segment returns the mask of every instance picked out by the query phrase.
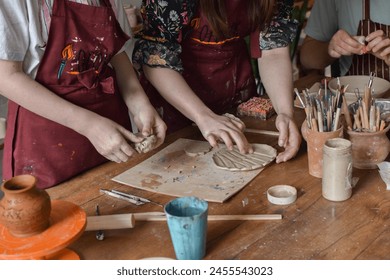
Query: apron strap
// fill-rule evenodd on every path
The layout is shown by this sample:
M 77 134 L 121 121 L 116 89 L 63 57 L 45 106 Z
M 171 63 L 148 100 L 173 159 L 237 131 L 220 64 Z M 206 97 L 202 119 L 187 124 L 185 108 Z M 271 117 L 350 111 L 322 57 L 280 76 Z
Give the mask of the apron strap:
M 45 23 L 45 25 L 49 33 L 51 21 L 51 14 L 47 1 L 43 0 L 40 0 L 41 6 L 42 6 L 43 16 Z
M 40 4 L 42 8 L 43 16 L 44 22 L 45 20 L 45 25 L 47 29 L 48 33 L 49 33 L 51 21 L 51 15 L 52 13 L 57 14 L 58 9 L 57 2 L 56 0 L 53 1 L 53 7 L 49 7 L 48 1 L 43 0 L 39 0 Z M 103 2 L 105 6 L 111 8 L 112 6 L 110 0 L 101 0 L 101 2 Z M 58 4 L 61 6 L 65 5 L 64 4 L 64 1 L 69 1 L 67 0 L 60 0 Z M 80 1 L 84 4 L 89 5 L 88 0 L 82 0 Z
M 363 13 L 363 20 L 370 20 L 370 0 L 363 0 L 363 7 L 362 5 Z
M 111 8 L 112 6 L 110 0 L 105 0 L 101 1 L 106 5 L 104 6 Z

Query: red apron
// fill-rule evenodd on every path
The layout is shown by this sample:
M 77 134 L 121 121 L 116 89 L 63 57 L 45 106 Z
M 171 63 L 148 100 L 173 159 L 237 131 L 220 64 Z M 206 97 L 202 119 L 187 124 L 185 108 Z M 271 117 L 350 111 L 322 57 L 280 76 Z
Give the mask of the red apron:
M 223 41 L 217 42 L 213 35 L 206 19 L 202 14 L 192 20 L 193 25 L 182 43 L 182 53 L 181 57 L 184 69 L 183 76 L 191 88 L 206 105 L 217 114 L 223 113 L 240 103 L 247 100 L 256 94 L 256 86 L 250 62 L 250 57 L 244 37 L 250 34 L 249 23 L 247 13 L 247 1 L 229 0 L 231 1 L 225 1 L 230 30 L 234 34 L 228 39 Z M 190 121 L 186 118 L 172 106 L 162 98 L 156 90 L 149 84 L 146 81 L 142 80 L 145 89 L 152 103 L 162 115 L 163 119 L 166 123 L 168 127 L 168 133 L 175 131 L 190 124 Z M 257 49 L 259 45 L 257 36 Z
M 114 71 L 108 64 L 113 55 L 119 51 L 128 38 L 121 29 L 116 19 L 109 0 L 103 0 L 104 6 L 98 7 L 86 5 L 66 0 L 54 0 L 48 41 L 47 46 L 36 76 L 37 81 L 58 95 L 70 102 L 90 110 L 111 119 L 130 130 L 131 127 L 127 108 L 117 89 Z M 68 128 L 41 117 L 21 107 L 13 102 L 9 102 L 7 130 L 4 151 L 4 178 L 8 179 L 13 176 L 21 174 L 31 174 L 38 177 L 38 188 L 47 188 L 55 185 L 106 161 L 104 157 L 99 154 L 87 138 Z
M 372 72 L 376 73 L 376 76 L 390 81 L 390 75 L 389 66 L 382 60 L 378 58 L 371 54 L 366 54 L 364 55 L 354 55 L 351 66 L 347 74 L 348 75 L 368 75 Z M 370 0 L 363 0 L 363 19 L 360 21 L 358 31 L 358 36 L 366 36 L 371 33 L 377 30 L 383 30 L 386 35 L 390 37 L 390 26 L 374 22 L 370 20 Z

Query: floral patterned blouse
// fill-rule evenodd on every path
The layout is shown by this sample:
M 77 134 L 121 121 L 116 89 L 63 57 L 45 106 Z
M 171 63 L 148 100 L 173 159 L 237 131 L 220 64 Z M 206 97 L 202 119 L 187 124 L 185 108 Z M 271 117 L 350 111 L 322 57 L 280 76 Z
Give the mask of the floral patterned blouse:
M 180 53 L 182 52 L 181 43 L 187 36 L 199 16 L 198 5 L 197 0 L 143 0 L 140 11 L 143 19 L 143 31 L 137 35 L 139 39 L 136 44 L 133 56 L 133 63 L 137 70 L 141 70 L 141 65 L 147 65 L 151 67 L 163 67 L 172 69 L 181 72 L 183 71 L 182 63 L 180 59 Z M 293 3 L 293 0 L 277 0 L 278 10 L 278 14 L 274 16 L 272 22 L 263 30 L 259 34 L 258 50 L 267 50 L 280 47 L 284 47 L 291 43 L 294 39 L 296 34 L 297 22 L 290 17 Z M 242 30 L 237 34 L 240 39 L 252 33 L 246 24 L 244 31 Z M 228 0 L 226 5 L 242 5 L 247 5 L 243 0 Z M 235 20 L 242 21 L 242 17 Z

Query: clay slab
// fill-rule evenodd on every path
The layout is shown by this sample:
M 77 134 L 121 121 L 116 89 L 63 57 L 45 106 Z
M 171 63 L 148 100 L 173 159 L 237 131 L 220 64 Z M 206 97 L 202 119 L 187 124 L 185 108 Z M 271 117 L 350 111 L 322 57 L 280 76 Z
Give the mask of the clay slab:
M 218 202 L 222 203 L 246 186 L 249 182 L 263 170 L 263 168 L 249 171 L 235 172 L 221 169 L 216 167 L 212 159 L 215 150 L 196 156 L 190 156 L 184 151 L 192 145 L 207 145 L 201 141 L 180 138 L 166 147 L 139 164 L 116 176 L 112 180 L 132 187 L 158 193 L 177 197 L 186 196 L 196 196 L 211 202 Z M 220 149 L 226 148 L 224 144 L 220 144 Z

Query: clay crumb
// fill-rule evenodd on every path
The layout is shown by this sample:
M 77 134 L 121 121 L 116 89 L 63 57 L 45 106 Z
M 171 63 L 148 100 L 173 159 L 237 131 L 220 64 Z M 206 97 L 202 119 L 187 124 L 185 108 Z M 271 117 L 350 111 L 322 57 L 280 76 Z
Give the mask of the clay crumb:
M 248 198 L 244 198 L 242 201 L 242 206 L 244 207 L 249 204 L 249 202 Z

